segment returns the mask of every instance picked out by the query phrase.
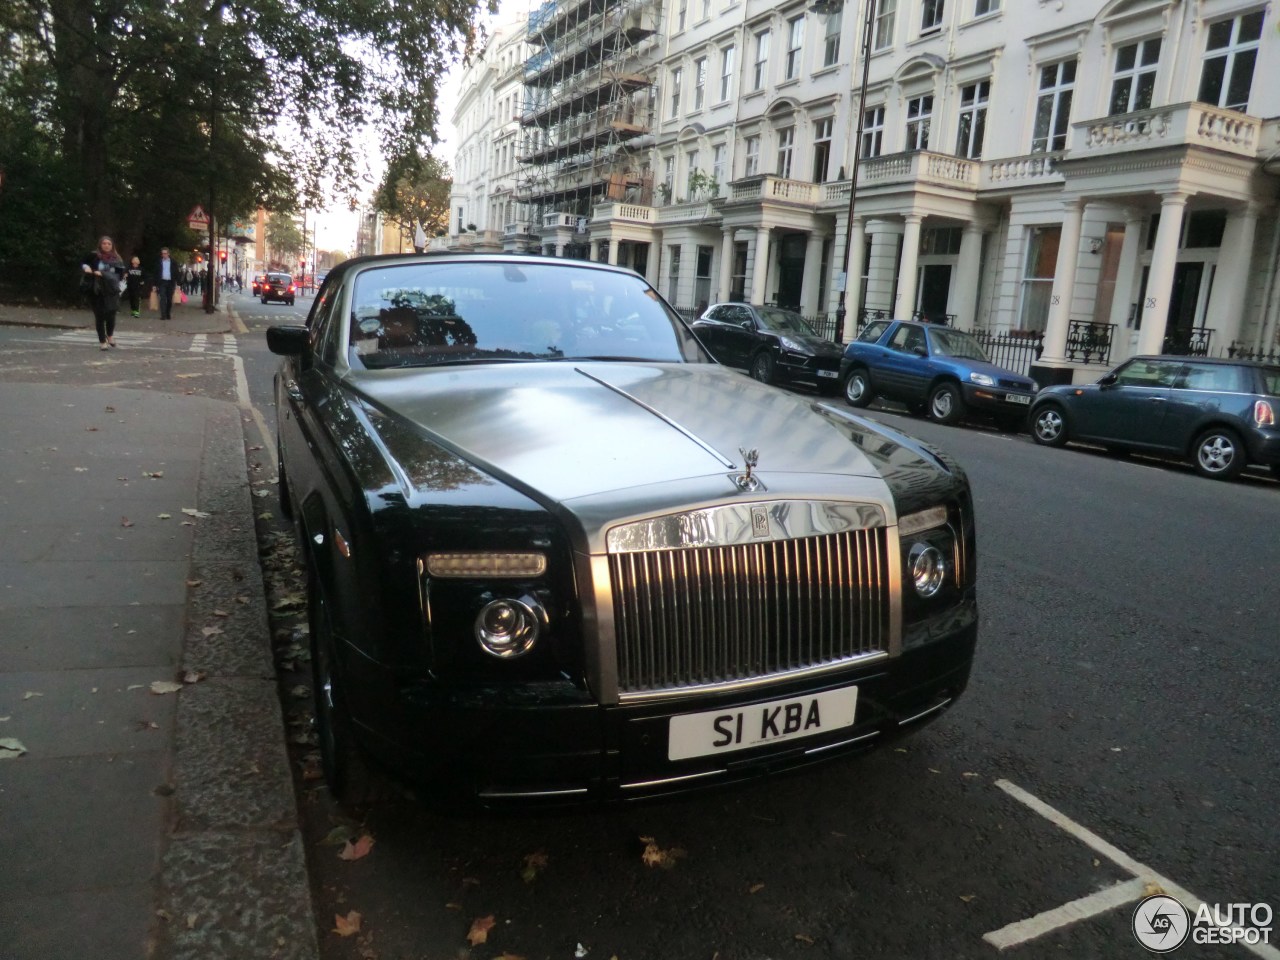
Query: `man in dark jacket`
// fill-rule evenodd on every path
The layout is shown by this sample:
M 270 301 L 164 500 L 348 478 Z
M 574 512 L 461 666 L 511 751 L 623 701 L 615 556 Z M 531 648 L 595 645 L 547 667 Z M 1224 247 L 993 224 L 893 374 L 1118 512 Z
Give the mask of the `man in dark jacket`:
M 176 282 L 178 278 L 178 266 L 170 258 L 169 248 L 161 248 L 159 266 L 157 270 L 155 280 L 159 303 L 160 320 L 171 320 L 171 307 Z

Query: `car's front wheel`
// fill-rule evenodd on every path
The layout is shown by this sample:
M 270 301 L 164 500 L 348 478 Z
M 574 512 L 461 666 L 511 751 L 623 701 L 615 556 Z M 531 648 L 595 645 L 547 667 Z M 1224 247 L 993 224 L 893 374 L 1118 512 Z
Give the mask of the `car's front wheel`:
M 768 384 L 773 382 L 775 374 L 775 361 L 773 355 L 766 350 L 762 350 L 753 357 L 749 368 L 751 376 L 759 382 Z
M 1246 454 L 1240 437 L 1232 430 L 1216 427 L 1202 433 L 1195 442 L 1193 449 L 1193 463 L 1196 469 L 1202 476 L 1222 480 L 1233 480 L 1240 474 L 1246 465 Z
M 331 613 L 319 578 L 312 563 L 307 590 L 311 640 L 311 655 L 315 724 L 319 742 L 323 773 L 330 792 L 338 802 L 347 805 L 361 805 L 375 798 L 377 781 L 360 752 L 346 708 L 336 663 L 336 640 L 332 627 Z
M 929 397 L 929 414 L 938 422 L 946 424 L 954 423 L 962 417 L 964 412 L 964 403 L 957 385 L 949 382 L 944 382 L 935 387 Z
M 845 379 L 844 390 L 846 401 L 854 407 L 867 407 L 874 398 L 874 394 L 868 372 L 863 368 L 854 368 Z
M 1059 447 L 1065 444 L 1068 438 L 1065 415 L 1062 409 L 1057 404 L 1047 404 L 1035 413 L 1032 419 L 1031 433 L 1035 442 L 1042 445 L 1054 447 Z

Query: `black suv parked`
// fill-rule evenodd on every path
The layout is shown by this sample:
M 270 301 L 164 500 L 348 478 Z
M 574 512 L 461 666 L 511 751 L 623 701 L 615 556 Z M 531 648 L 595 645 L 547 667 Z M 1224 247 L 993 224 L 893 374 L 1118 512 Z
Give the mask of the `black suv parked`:
M 1090 385 L 1059 385 L 1040 390 L 1029 412 L 1032 437 L 1040 444 L 1058 447 L 1070 440 L 1097 443 L 1118 451 L 1142 451 L 1169 455 L 1188 460 L 1203 477 L 1232 480 L 1250 463 L 1266 465 L 1280 479 L 1280 424 L 1276 423 L 1280 400 L 1280 365 L 1234 360 L 1162 356 L 1134 357 Z

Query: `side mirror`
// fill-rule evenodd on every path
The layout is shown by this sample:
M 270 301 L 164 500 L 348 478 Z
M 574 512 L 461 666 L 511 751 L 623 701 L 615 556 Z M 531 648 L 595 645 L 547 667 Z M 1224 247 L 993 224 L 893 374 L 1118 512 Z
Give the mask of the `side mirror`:
M 749 332 L 754 332 L 754 323 L 750 320 L 745 320 L 740 322 L 741 328 Z
M 305 325 L 276 325 L 268 328 L 266 337 L 269 350 L 273 353 L 284 356 L 298 356 L 306 354 L 310 349 L 310 331 Z
M 1100 378 L 1097 382 L 1098 385 L 1104 387 L 1116 385 L 1117 377 L 1115 373 L 1108 373 Z

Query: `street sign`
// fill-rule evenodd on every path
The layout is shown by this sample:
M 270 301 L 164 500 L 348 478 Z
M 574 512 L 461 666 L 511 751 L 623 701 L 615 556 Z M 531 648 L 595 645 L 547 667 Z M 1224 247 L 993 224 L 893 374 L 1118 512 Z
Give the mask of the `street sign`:
M 201 205 L 196 205 L 190 213 L 187 219 L 189 226 L 193 229 L 200 227 L 207 227 L 209 223 L 209 218 Z

